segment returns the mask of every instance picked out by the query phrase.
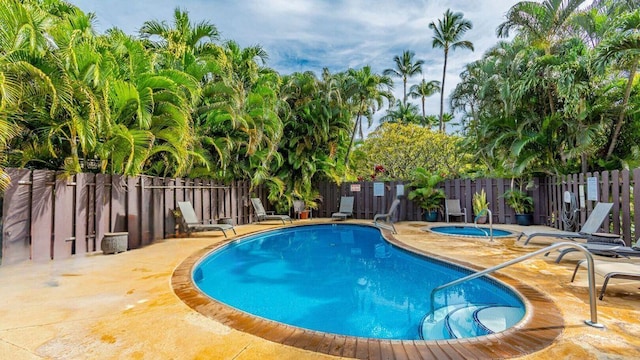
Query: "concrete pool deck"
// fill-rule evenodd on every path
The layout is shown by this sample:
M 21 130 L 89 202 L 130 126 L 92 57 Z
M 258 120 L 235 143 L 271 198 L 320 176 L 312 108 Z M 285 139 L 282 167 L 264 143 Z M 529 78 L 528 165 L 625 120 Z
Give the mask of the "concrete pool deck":
M 172 273 L 189 256 L 205 247 L 226 241 L 220 233 L 196 233 L 190 238 L 162 240 L 144 248 L 113 255 L 104 255 L 100 252 L 76 258 L 45 263 L 28 263 L 0 267 L 0 359 L 335 359 L 340 358 L 280 344 L 234 329 L 194 311 L 177 297 L 171 285 Z M 538 257 L 504 269 L 499 272 L 528 284 L 552 299 L 564 317 L 564 329 L 550 346 L 520 358 L 527 359 L 625 359 L 640 358 L 640 282 L 612 281 L 603 300 L 598 302 L 598 319 L 606 329 L 591 328 L 582 322 L 590 317 L 586 272 L 582 270 L 575 283 L 570 283 L 571 273 L 580 254 L 574 253 L 560 264 L 553 264 L 554 257 Z M 397 240 L 428 253 L 436 254 L 485 268 L 516 258 L 543 246 L 540 242 L 524 246 L 514 243 L 514 238 L 500 239 L 491 244 L 484 239 L 445 237 L 421 230 L 429 223 L 419 222 L 396 223 L 398 231 Z M 275 223 L 235 227 L 239 236 L 259 230 L 282 227 Z M 301 220 L 294 223 L 326 222 L 326 220 Z M 517 227 L 500 225 L 496 227 L 518 231 Z M 595 276 L 599 288 L 603 279 Z M 399 358 L 391 353 L 389 358 Z

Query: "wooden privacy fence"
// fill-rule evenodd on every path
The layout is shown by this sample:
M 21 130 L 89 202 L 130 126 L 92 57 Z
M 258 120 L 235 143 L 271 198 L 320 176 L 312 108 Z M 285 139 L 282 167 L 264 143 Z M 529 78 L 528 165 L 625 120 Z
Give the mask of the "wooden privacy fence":
M 70 179 L 59 179 L 56 172 L 43 170 L 7 169 L 12 181 L 2 199 L 0 262 L 4 265 L 29 260 L 63 259 L 74 255 L 97 251 L 104 234 L 110 232 L 128 232 L 128 249 L 136 249 L 176 233 L 176 222 L 173 213 L 178 201 L 191 201 L 200 220 L 228 218 L 236 225 L 246 224 L 255 220 L 249 197 L 259 196 L 267 208 L 272 208 L 267 200 L 265 188 L 254 189 L 250 194 L 249 182 L 237 181 L 225 185 L 206 180 L 145 177 L 127 177 L 103 174 L 78 174 Z M 614 203 L 613 211 L 602 227 L 607 231 L 621 234 L 628 245 L 639 236 L 635 229 L 640 223 L 640 213 L 634 211 L 640 204 L 640 188 L 634 179 L 640 179 L 640 169 L 535 179 L 528 193 L 534 200 L 534 223 L 548 225 L 563 230 L 562 213 L 568 209 L 562 194 L 568 190 L 578 196 L 580 212 L 576 229 L 583 224 L 597 201 Z M 393 200 L 398 197 L 402 200 L 395 216 L 395 221 L 415 221 L 423 219 L 422 209 L 406 198 L 411 186 L 401 182 L 365 182 L 336 184 L 325 182 L 316 184 L 322 198 L 314 217 L 329 217 L 339 209 L 340 196 L 354 196 L 354 219 L 372 219 L 375 214 L 387 212 Z M 511 187 L 508 179 L 456 179 L 445 181 L 440 185 L 449 199 L 459 199 L 469 215 L 469 221 L 473 220 L 472 195 L 484 188 L 495 224 L 515 224 L 514 211 L 506 205 L 501 195 Z M 595 188 L 597 200 L 589 200 L 586 188 Z
M 322 197 L 322 201 L 317 211 L 319 217 L 330 217 L 332 213 L 338 211 L 341 196 L 354 196 L 354 219 L 372 219 L 376 213 L 386 213 L 391 203 L 398 195 L 398 185 L 403 186 L 400 206 L 395 216 L 395 221 L 413 221 L 424 220 L 423 210 L 413 202 L 406 198 L 412 187 L 403 182 L 389 182 L 381 183 L 382 191 L 374 194 L 375 182 L 360 182 L 356 183 L 344 183 L 340 186 L 328 183 L 316 184 Z M 469 221 L 473 222 L 472 198 L 474 193 L 485 190 L 495 223 L 507 224 L 515 223 L 515 212 L 507 206 L 501 196 L 506 190 L 510 189 L 510 181 L 506 179 L 456 179 L 443 181 L 439 187 L 444 190 L 448 199 L 461 199 L 461 206 L 467 209 Z M 534 180 L 535 188 L 528 192 L 534 199 L 535 208 L 534 213 L 534 223 L 546 223 L 546 199 L 540 189 L 538 180 Z M 440 220 L 445 221 L 443 211 L 439 216 Z
M 173 213 L 178 201 L 190 200 L 200 220 L 230 218 L 236 225 L 252 222 L 252 210 L 249 201 L 249 184 L 245 182 L 234 182 L 229 185 L 217 184 L 211 181 L 144 177 L 129 177 L 101 174 L 78 174 L 69 179 L 57 179 L 57 172 L 44 170 L 6 169 L 11 178 L 11 184 L 4 194 L 2 208 L 2 245 L 0 255 L 2 264 L 11 264 L 31 259 L 35 261 L 67 258 L 73 255 L 97 251 L 104 234 L 110 232 L 128 232 L 128 249 L 135 249 L 173 235 L 176 229 L 176 222 Z M 258 195 L 264 198 L 264 191 L 258 190 Z
M 577 229 L 583 224 L 597 202 L 613 202 L 613 208 L 609 216 L 602 225 L 606 232 L 620 234 L 628 245 L 637 240 L 640 235 L 637 230 L 640 223 L 640 207 L 640 169 L 626 170 L 619 170 L 589 173 L 546 178 L 539 184 L 547 200 L 545 208 L 541 210 L 548 216 L 549 225 L 563 230 L 563 225 L 561 220 L 562 214 L 567 208 L 563 198 L 565 190 L 575 194 L 579 203 L 579 219 Z M 591 195 L 596 199 L 589 200 L 589 177 L 596 181 L 591 182 Z

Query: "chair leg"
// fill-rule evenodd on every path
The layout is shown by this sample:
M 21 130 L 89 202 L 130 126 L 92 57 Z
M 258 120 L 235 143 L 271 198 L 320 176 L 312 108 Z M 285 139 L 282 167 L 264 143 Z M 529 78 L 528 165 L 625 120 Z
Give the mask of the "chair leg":
M 572 282 L 573 282 L 576 276 L 577 272 L 580 267 L 581 263 L 582 263 L 586 260 L 582 260 L 577 263 L 572 276 L 571 281 Z
M 611 277 L 612 276 L 606 276 L 603 283 L 601 290 L 601 292 L 599 296 L 599 300 L 603 300 L 603 299 L 608 282 Z

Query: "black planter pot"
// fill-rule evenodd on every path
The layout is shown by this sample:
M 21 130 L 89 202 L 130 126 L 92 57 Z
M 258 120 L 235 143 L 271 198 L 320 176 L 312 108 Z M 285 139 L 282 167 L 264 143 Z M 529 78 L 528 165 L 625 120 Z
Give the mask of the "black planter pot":
M 438 219 L 438 211 L 432 211 L 428 212 L 425 212 L 425 217 L 426 221 L 431 222 L 436 222 Z
M 533 215 L 531 214 L 517 214 L 515 215 L 516 219 L 516 223 L 519 225 L 524 226 L 528 226 L 532 224 L 533 222 Z

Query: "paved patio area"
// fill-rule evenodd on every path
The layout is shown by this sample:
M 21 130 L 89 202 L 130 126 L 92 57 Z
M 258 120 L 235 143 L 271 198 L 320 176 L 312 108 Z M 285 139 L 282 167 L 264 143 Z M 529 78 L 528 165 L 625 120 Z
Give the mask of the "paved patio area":
M 0 359 L 335 359 L 339 358 L 278 344 L 228 327 L 191 309 L 176 296 L 171 286 L 171 279 L 174 269 L 193 253 L 205 247 L 225 240 L 221 233 L 198 233 L 190 238 L 162 240 L 144 248 L 114 255 L 93 254 L 73 259 L 38 264 L 32 263 L 0 267 Z M 538 257 L 499 271 L 532 286 L 554 300 L 564 316 L 565 328 L 553 345 L 523 358 L 528 359 L 631 359 L 640 357 L 640 282 L 612 281 L 603 301 L 598 301 L 598 319 L 606 329 L 597 329 L 584 325 L 583 320 L 589 319 L 589 308 L 586 271 L 582 271 L 574 283 L 569 282 L 576 261 L 581 255 L 575 252 L 559 265 L 553 263 L 553 258 Z M 545 241 L 532 243 L 526 247 L 515 243 L 513 238 L 496 240 L 492 243 L 479 239 L 446 237 L 422 231 L 428 222 L 397 223 L 398 240 L 418 249 L 482 267 L 489 267 L 512 259 L 543 246 Z M 239 235 L 280 226 L 275 225 L 249 225 L 236 227 Z M 502 228 L 518 229 L 512 226 L 498 226 Z M 596 282 L 600 285 L 603 278 L 597 277 Z

